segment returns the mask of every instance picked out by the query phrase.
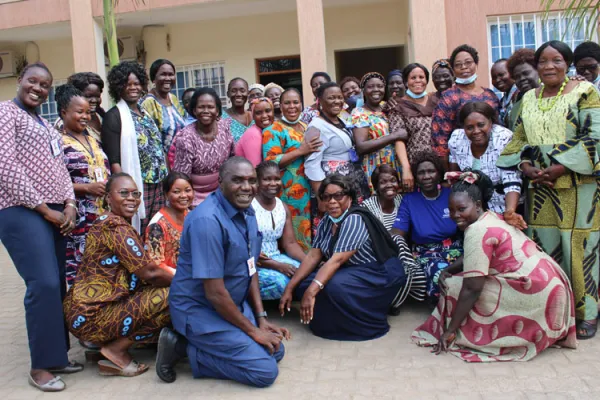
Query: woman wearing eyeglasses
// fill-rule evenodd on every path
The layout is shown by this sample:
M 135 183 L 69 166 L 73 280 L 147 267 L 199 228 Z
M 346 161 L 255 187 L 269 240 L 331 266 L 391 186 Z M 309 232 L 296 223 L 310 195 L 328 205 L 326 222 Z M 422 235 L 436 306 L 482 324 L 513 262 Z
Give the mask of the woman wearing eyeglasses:
M 358 341 L 375 339 L 388 333 L 387 312 L 406 280 L 404 266 L 398 258 L 398 247 L 381 222 L 365 208 L 357 206 L 356 190 L 349 178 L 336 173 L 325 178 L 320 186 L 318 196 L 326 206 L 327 212 L 318 227 L 313 246 L 286 288 L 280 302 L 281 315 L 290 310 L 293 292 L 301 299 L 301 323 L 308 324 L 314 335 L 333 340 Z
M 597 42 L 588 41 L 582 43 L 575 48 L 574 53 L 574 64 L 578 75 L 584 76 L 586 80 L 594 84 L 598 88 L 600 89 L 600 65 L 599 67 L 600 59 L 600 46 Z
M 141 193 L 133 179 L 127 173 L 115 173 L 106 182 L 106 206 L 109 211 L 98 218 L 89 231 L 86 243 L 86 251 L 74 283 L 64 302 L 65 319 L 69 330 L 78 339 L 100 345 L 100 352 L 105 359 L 98 362 L 100 374 L 107 376 L 137 376 L 147 371 L 149 366 L 136 362 L 127 351 L 135 343 L 157 342 L 159 331 L 171 322 L 168 306 L 168 293 L 173 274 L 159 266 L 145 249 L 144 244 L 131 222 L 140 204 Z

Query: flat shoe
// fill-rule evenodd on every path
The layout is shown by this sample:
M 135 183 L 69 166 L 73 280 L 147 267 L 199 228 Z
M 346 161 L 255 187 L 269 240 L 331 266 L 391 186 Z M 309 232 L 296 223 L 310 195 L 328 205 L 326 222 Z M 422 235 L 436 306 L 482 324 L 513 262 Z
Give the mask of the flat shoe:
M 48 371 L 54 374 L 70 374 L 79 372 L 83 371 L 84 367 L 84 365 L 73 361 L 70 361 L 65 367 L 61 368 L 52 368 L 48 369 Z
M 28 380 L 29 384 L 34 387 L 44 392 L 58 392 L 63 391 L 66 387 L 66 385 L 59 375 L 44 384 L 39 384 L 35 381 L 31 375 L 29 375 Z
M 102 360 L 98 362 L 99 370 L 100 375 L 105 376 L 113 376 L 132 377 L 140 375 L 148 371 L 149 367 L 147 365 L 141 364 L 134 360 L 133 360 L 124 368 L 120 368 L 119 366 L 108 360 Z
M 591 323 L 586 321 L 582 321 L 580 322 L 576 325 L 576 329 L 577 331 L 581 330 L 585 330 L 586 334 L 582 335 L 581 336 L 578 332 L 576 336 L 578 340 L 587 340 L 592 338 L 596 335 L 598 323 L 596 319 L 595 323 Z

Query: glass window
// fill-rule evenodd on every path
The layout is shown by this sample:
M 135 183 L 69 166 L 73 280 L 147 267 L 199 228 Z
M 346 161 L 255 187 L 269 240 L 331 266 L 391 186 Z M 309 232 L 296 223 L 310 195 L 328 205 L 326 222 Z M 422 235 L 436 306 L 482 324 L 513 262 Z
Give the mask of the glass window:
M 39 115 L 50 122 L 50 124 L 54 124 L 59 117 L 55 97 L 55 88 L 67 82 L 66 78 L 61 80 L 54 80 L 53 85 L 49 91 L 47 101 L 40 105 L 38 111 Z
M 213 62 L 182 66 L 177 66 L 176 80 L 176 84 L 172 91 L 180 100 L 183 93 L 187 88 L 207 87 L 211 87 L 216 91 L 224 105 L 227 104 L 226 90 L 227 90 L 224 70 L 225 62 Z

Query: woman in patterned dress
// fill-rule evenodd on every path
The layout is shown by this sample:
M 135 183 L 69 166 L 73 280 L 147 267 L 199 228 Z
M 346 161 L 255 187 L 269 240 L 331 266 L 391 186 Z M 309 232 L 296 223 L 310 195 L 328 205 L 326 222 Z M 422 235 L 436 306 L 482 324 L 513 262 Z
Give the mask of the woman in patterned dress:
M 364 75 L 361 82 L 365 104 L 361 107 L 357 107 L 352 111 L 351 120 L 357 153 L 363 158 L 363 169 L 366 176 L 370 176 L 375 168 L 381 164 L 391 164 L 400 174 L 401 166 L 396 156 L 394 146 L 396 142 L 406 138 L 406 131 L 390 132 L 388 122 L 382 110 L 382 103 L 384 99 L 386 87 L 385 79 L 380 73 L 372 72 Z M 369 181 L 370 192 L 375 191 Z
M 170 323 L 168 300 L 169 287 L 173 274 L 159 267 L 146 250 L 140 236 L 130 223 L 140 204 L 141 193 L 132 178 L 124 173 L 114 173 L 106 183 L 106 199 L 108 211 L 97 219 L 88 233 L 86 252 L 75 281 L 64 302 L 65 319 L 69 330 L 78 339 L 100 345 L 100 353 L 107 359 L 98 362 L 100 374 L 107 376 L 137 376 L 147 371 L 149 366 L 136 362 L 127 351 L 134 343 L 151 343 L 157 341 L 159 331 Z
M 283 92 L 280 99 L 281 103 L 282 118 L 263 130 L 263 160 L 268 161 L 275 161 L 281 169 L 283 187 L 281 196 L 281 200 L 290 207 L 296 240 L 305 251 L 309 249 L 311 244 L 310 195 L 310 185 L 305 173 L 304 165 L 305 157 L 319 149 L 322 143 L 319 138 L 313 138 L 308 141 L 304 140 L 306 125 L 300 121 L 300 117 L 302 109 L 302 99 L 298 89 L 290 88 Z
M 234 140 L 234 143 L 238 143 L 244 133 L 254 122 L 252 116 L 251 112 L 246 110 L 246 103 L 248 99 L 248 84 L 246 80 L 238 77 L 231 80 L 228 85 L 227 95 L 232 105 L 229 109 L 223 110 L 221 118 L 230 123 L 230 130 Z
M 437 354 L 447 351 L 467 362 L 528 361 L 550 346 L 557 345 L 569 348 L 577 348 L 575 328 L 575 305 L 568 278 L 557 263 L 522 232 L 508 224 L 498 214 L 485 210 L 493 191 L 492 183 L 483 173 L 454 173 L 459 181 L 453 185 L 450 200 L 451 216 L 461 230 L 465 232 L 465 257 L 461 266 L 444 271 L 440 278 L 443 293 L 431 317 L 413 332 L 411 339 L 420 346 L 432 346 Z
M 76 226 L 67 238 L 66 263 L 66 277 L 68 286 L 72 285 L 85 250 L 86 236 L 91 226 L 98 216 L 104 212 L 102 205 L 102 199 L 105 193 L 105 182 L 110 174 L 110 168 L 108 160 L 100 144 L 88 131 L 88 124 L 90 120 L 90 109 L 89 104 L 83 93 L 70 84 L 59 86 L 56 90 L 55 97 L 62 124 L 63 150 L 65 162 L 72 181 L 76 197 L 77 216 L 76 221 Z
M 305 256 L 295 237 L 290 209 L 277 196 L 281 189 L 281 176 L 279 167 L 274 161 L 265 161 L 258 165 L 256 169 L 258 180 L 258 192 L 252 203 L 252 207 L 255 212 L 259 230 L 263 238 L 260 257 L 258 263 L 258 269 L 261 299 L 266 300 L 275 300 L 280 298 L 286 286 Z
M 179 253 L 180 239 L 183 228 L 184 220 L 187 215 L 192 204 L 194 195 L 191 178 L 185 174 L 171 171 L 163 183 L 163 191 L 167 200 L 165 205 L 152 219 L 146 230 L 145 241 L 146 247 L 151 257 L 160 267 L 165 269 L 175 275 Z
M 224 120 L 219 118 L 222 111 L 221 101 L 214 89 L 205 87 L 196 90 L 190 101 L 190 110 L 196 119 L 196 122 L 187 126 L 181 131 L 175 144 L 175 161 L 173 170 L 191 176 L 193 188 L 195 192 L 193 207 L 201 203 L 208 195 L 216 190 L 218 186 L 218 171 L 221 165 L 230 157 L 234 155 L 234 141 L 230 132 L 231 120 Z

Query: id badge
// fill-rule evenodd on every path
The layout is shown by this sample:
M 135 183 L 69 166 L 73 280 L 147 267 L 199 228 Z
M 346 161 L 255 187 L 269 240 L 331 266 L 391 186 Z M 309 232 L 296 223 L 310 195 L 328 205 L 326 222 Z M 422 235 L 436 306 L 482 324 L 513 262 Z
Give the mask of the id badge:
M 104 182 L 104 174 L 102 168 L 98 167 L 94 169 L 95 181 L 98 182 Z
M 254 275 L 256 272 L 255 258 L 253 257 L 252 257 L 247 260 L 247 263 L 249 274 L 250 277 Z
M 361 160 L 360 159 L 360 158 L 353 147 L 348 150 L 350 160 L 352 163 L 356 163 Z
M 50 143 L 53 156 L 56 157 L 61 154 L 61 147 L 58 139 L 52 139 Z

